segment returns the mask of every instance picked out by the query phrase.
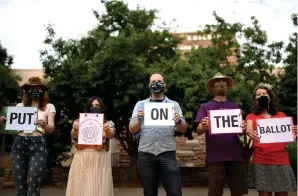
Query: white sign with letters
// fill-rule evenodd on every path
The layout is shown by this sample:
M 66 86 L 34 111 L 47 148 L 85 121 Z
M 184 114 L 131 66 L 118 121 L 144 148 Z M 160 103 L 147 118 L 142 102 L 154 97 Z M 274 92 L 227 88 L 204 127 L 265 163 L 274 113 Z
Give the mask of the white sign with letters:
M 29 133 L 35 131 L 37 127 L 36 123 L 37 117 L 38 108 L 36 107 L 7 107 L 6 118 L 5 130 L 23 131 Z
M 154 102 L 156 103 L 145 103 L 144 106 L 144 126 L 175 126 L 175 123 L 173 119 L 174 115 L 174 103 L 158 103 Z
M 242 126 L 242 119 L 241 110 L 239 109 L 226 109 L 222 110 L 210 110 L 209 113 L 209 125 L 210 133 L 213 134 L 235 133 L 243 133 Z
M 292 130 L 292 118 L 290 117 L 284 117 L 282 118 L 258 119 L 257 122 L 257 128 L 258 134 L 260 138 L 260 143 L 270 143 L 289 142 L 293 142 L 294 140 L 294 136 Z
M 102 145 L 103 133 L 103 128 L 104 114 L 86 113 L 80 113 L 79 122 L 78 144 L 85 145 Z

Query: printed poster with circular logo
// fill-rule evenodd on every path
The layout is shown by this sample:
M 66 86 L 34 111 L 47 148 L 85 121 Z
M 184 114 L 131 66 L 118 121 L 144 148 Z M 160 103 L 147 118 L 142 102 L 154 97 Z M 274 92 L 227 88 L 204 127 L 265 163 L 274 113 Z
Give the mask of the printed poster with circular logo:
M 95 148 L 102 145 L 103 139 L 103 128 L 104 114 L 84 113 L 80 113 L 79 122 L 79 124 L 78 145 L 81 147 L 95 147 Z

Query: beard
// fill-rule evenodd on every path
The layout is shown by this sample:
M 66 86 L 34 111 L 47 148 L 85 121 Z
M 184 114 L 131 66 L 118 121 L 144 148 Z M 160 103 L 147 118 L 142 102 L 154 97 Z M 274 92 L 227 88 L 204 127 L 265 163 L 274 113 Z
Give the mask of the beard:
M 215 95 L 220 96 L 225 96 L 226 95 L 228 90 L 226 86 L 217 86 L 219 87 L 214 87 L 213 91 Z

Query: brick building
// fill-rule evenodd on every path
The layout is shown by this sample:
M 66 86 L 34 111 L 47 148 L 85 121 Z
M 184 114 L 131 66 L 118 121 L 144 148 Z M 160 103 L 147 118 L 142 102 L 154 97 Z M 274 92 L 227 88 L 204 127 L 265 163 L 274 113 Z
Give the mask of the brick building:
M 210 35 L 202 35 L 196 32 L 182 32 L 180 33 L 170 33 L 174 36 L 177 36 L 182 38 L 182 40 L 180 44 L 178 46 L 178 50 L 183 54 L 184 54 L 191 51 L 192 48 L 205 47 L 212 45 L 212 36 Z M 228 57 L 228 62 L 232 65 L 236 64 L 237 63 L 237 59 L 236 54 L 231 55 L 233 56 Z M 233 39 L 233 41 L 237 41 L 235 36 Z

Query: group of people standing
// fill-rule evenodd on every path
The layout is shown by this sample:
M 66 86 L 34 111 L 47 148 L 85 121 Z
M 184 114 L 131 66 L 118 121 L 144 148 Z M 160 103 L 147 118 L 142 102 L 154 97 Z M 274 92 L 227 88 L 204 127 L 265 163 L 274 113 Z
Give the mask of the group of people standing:
M 207 90 L 214 95 L 213 99 L 201 105 L 195 120 L 195 126 L 197 134 L 205 134 L 206 142 L 206 164 L 209 186 L 208 196 L 223 196 L 224 181 L 228 182 L 232 196 L 241 196 L 248 193 L 248 187 L 257 189 L 260 196 L 271 196 L 274 191 L 276 196 L 286 196 L 289 191 L 296 190 L 295 178 L 286 150 L 286 143 L 260 143 L 257 131 L 257 119 L 264 119 L 285 117 L 286 115 L 278 110 L 276 98 L 272 92 L 271 86 L 267 84 L 259 84 L 252 93 L 253 100 L 251 112 L 242 123 L 243 134 L 218 134 L 214 135 L 209 133 L 209 124 L 208 111 L 215 110 L 235 109 L 239 108 L 236 104 L 227 99 L 227 93 L 233 89 L 234 80 L 219 73 L 207 81 Z M 138 156 L 138 171 L 145 196 L 158 196 L 158 183 L 161 181 L 168 196 L 183 196 L 179 166 L 176 157 L 176 149 L 174 137 L 175 130 L 183 133 L 188 129 L 179 104 L 165 96 L 166 84 L 162 75 L 154 73 L 150 78 L 149 87 L 151 91 L 151 97 L 137 102 L 133 111 L 129 126 L 129 132 L 139 137 Z M 47 89 L 40 78 L 32 77 L 23 87 L 23 100 L 18 106 L 38 106 L 37 130 L 30 133 L 22 131 L 18 132 L 13 145 L 11 154 L 12 158 L 12 167 L 17 196 L 39 196 L 41 183 L 47 157 L 45 133 L 53 133 L 55 128 L 54 121 L 56 111 L 53 104 L 48 103 Z M 104 118 L 103 133 L 103 145 L 90 148 L 78 144 L 79 122 L 76 118 L 71 131 L 71 138 L 75 142 L 77 150 L 74 156 L 69 173 L 66 196 L 114 196 L 111 166 L 111 154 L 109 148 L 109 140 L 114 137 L 115 131 L 114 123 Z M 145 114 L 142 104 L 151 102 L 174 103 L 174 112 L 173 119 L 176 125 L 170 126 L 142 126 L 142 120 Z M 252 141 L 252 174 L 250 178 L 246 179 L 246 163 L 247 157 L 240 139 L 240 135 L 247 135 Z M 99 97 L 91 97 L 87 101 L 84 113 L 100 113 L 105 114 L 104 104 Z M 0 116 L 0 125 L 6 120 L 4 116 Z M 293 125 L 292 130 L 296 135 L 297 127 Z

